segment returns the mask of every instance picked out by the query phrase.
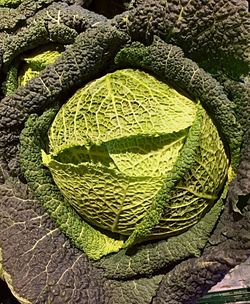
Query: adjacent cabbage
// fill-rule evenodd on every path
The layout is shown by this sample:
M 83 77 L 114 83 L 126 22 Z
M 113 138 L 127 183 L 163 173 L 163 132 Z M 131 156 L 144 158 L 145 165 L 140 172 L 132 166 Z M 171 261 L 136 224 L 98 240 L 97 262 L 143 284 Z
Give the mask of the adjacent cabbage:
M 63 46 L 49 45 L 51 46 L 46 46 L 23 56 L 14 64 L 10 68 L 7 74 L 6 80 L 3 86 L 3 89 L 6 96 L 12 93 L 20 86 L 24 86 L 30 80 L 34 77 L 38 76 L 41 71 L 48 65 L 54 63 L 61 53 L 63 49 Z

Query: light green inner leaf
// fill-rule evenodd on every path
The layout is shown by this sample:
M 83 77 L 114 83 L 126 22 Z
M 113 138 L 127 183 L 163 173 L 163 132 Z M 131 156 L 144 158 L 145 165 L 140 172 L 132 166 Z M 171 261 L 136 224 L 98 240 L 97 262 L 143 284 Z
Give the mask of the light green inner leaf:
M 114 72 L 92 82 L 76 92 L 68 102 L 62 107 L 52 125 L 49 133 L 51 153 L 56 154 L 66 148 L 77 146 L 88 146 L 126 137 L 144 135 L 156 136 L 180 131 L 190 127 L 194 119 L 196 111 L 196 106 L 194 102 L 152 76 L 140 71 L 127 69 Z

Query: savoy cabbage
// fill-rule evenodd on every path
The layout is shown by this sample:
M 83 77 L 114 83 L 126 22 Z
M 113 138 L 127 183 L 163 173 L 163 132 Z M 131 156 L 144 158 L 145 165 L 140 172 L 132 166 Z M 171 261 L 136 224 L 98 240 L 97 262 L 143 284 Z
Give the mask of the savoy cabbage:
M 0 103 L 0 198 L 0 277 L 6 281 L 12 292 L 21 303 L 193 303 L 219 281 L 231 268 L 245 260 L 250 254 L 249 208 L 250 178 L 249 157 L 250 153 L 249 112 L 250 23 L 248 1 L 205 0 L 189 1 L 172 1 L 135 0 L 126 5 L 128 10 L 109 20 L 86 9 L 89 1 L 25 1 L 3 1 L 1 28 L 1 61 L 3 97 Z

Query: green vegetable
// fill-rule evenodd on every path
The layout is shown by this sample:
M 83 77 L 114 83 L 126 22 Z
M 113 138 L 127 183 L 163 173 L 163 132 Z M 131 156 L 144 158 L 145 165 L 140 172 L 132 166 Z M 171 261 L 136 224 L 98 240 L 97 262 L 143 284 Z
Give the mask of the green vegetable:
M 124 235 L 131 235 L 125 246 L 130 246 L 138 240 L 163 237 L 181 232 L 196 223 L 217 198 L 227 175 L 228 162 L 218 132 L 204 111 L 192 101 L 153 77 L 140 71 L 128 70 L 120 70 L 96 80 L 77 92 L 59 111 L 50 129 L 50 155 L 43 153 L 43 161 L 50 169 L 55 182 L 69 203 L 91 224 Z M 219 166 L 214 169 L 214 162 Z
M 248 258 L 250 250 L 250 206 L 249 154 L 250 140 L 249 109 L 250 39 L 249 6 L 247 1 L 210 0 L 200 1 L 175 1 L 133 0 L 126 6 L 130 9 L 110 19 L 84 9 L 91 1 L 65 0 L 60 2 L 48 0 L 24 0 L 15 8 L 0 7 L 0 56 L 1 82 L 5 81 L 8 74 L 11 93 L 0 101 L 0 274 L 20 303 L 58 303 L 121 304 L 193 303 L 224 277 L 229 270 Z M 81 203 L 82 195 L 77 203 L 66 197 L 65 174 L 72 168 L 69 196 L 78 195 L 79 187 L 73 194 L 74 180 L 84 166 L 89 176 L 83 190 L 92 182 L 97 192 L 96 197 L 100 202 L 99 178 L 107 173 L 116 185 L 119 176 L 126 182 L 139 178 L 162 181 L 150 200 L 151 204 L 141 221 L 132 220 L 129 232 L 123 234 L 117 221 L 118 232 L 112 232 L 112 220 L 103 228 L 105 212 L 94 218 L 86 218 L 85 209 L 75 210 L 73 206 Z M 159 126 L 156 132 L 145 125 L 143 112 L 133 114 L 147 132 L 136 129 L 136 133 L 123 135 L 109 133 L 110 120 L 105 120 L 115 103 L 119 117 L 125 117 L 130 127 L 134 120 L 128 115 L 124 116 L 117 105 L 118 87 L 125 76 L 130 79 L 134 72 L 136 76 L 130 83 L 133 93 L 148 110 L 149 87 L 161 100 L 149 109 L 154 111 L 154 124 Z M 73 104 L 81 99 L 78 92 L 86 92 L 92 85 L 99 99 L 102 91 L 106 101 L 112 96 L 109 108 L 103 101 L 105 115 L 98 120 L 102 140 L 94 133 L 86 140 L 83 120 L 77 124 L 80 131 L 76 145 L 72 131 Z M 23 73 L 29 63 L 19 64 L 19 58 L 24 59 L 53 44 L 64 50 L 54 63 L 47 66 L 24 85 L 18 86 L 18 76 Z M 166 129 L 170 123 L 168 110 L 160 108 L 166 93 L 186 100 L 185 109 L 174 104 L 174 121 L 189 124 L 176 131 Z M 81 113 L 93 118 L 99 115 L 89 95 L 83 95 L 90 104 L 78 103 L 82 108 Z M 64 108 L 67 114 L 66 134 L 60 124 L 55 124 Z M 112 82 L 111 90 L 100 80 L 118 75 L 118 81 Z M 59 171 L 65 192 L 65 197 L 54 182 Z M 165 234 L 169 218 L 174 219 L 173 233 Z M 43 165 L 41 149 L 49 167 L 58 165 L 57 173 Z M 113 185 L 100 190 L 113 196 L 116 189 Z M 157 157 L 143 162 L 141 146 L 147 156 L 151 153 Z M 51 130 L 59 130 L 56 142 L 52 145 Z M 97 129 L 96 119 L 89 119 L 92 130 Z M 98 1 L 94 1 L 89 9 L 99 10 Z M 166 208 L 173 207 L 170 214 L 163 220 Z M 91 206 L 94 215 L 98 206 L 95 202 Z M 183 197 L 192 204 L 183 207 Z M 90 190 L 84 198 L 93 196 Z M 169 150 L 173 156 L 166 159 Z M 156 159 L 160 160 L 160 166 L 156 165 Z M 97 169 L 101 174 L 93 176 Z M 181 117 L 176 116 L 177 107 Z M 132 96 L 130 104 L 135 104 Z M 170 143 L 175 143 L 170 151 Z M 110 180 L 102 178 L 102 183 Z M 129 225 L 124 216 L 124 223 Z

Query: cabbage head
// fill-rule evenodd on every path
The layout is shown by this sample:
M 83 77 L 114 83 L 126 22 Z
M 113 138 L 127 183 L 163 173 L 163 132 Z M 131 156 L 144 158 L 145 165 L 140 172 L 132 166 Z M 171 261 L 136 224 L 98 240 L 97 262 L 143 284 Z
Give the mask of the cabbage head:
M 43 153 L 43 162 L 50 170 L 56 184 L 67 200 L 87 222 L 96 227 L 121 235 L 124 239 L 130 236 L 125 244 L 125 247 L 137 242 L 179 234 L 198 222 L 219 197 L 227 176 L 229 161 L 222 141 L 215 125 L 197 100 L 192 100 L 190 96 L 185 96 L 169 85 L 142 71 L 130 69 L 122 69 L 106 75 L 89 83 L 74 94 L 59 110 L 49 130 L 49 154 Z M 139 236 L 134 237 L 139 231 Z
M 0 133 L 0 280 L 4 280 L 20 303 L 125 304 L 194 303 L 233 268 L 246 260 L 250 254 L 250 83 L 250 22 L 248 1 L 206 0 L 199 1 L 177 0 L 140 0 L 126 1 L 127 9 L 116 14 L 117 1 L 105 2 L 113 15 L 102 14 L 101 1 L 77 0 L 2 1 L 0 27 L 0 68 L 1 72 Z

